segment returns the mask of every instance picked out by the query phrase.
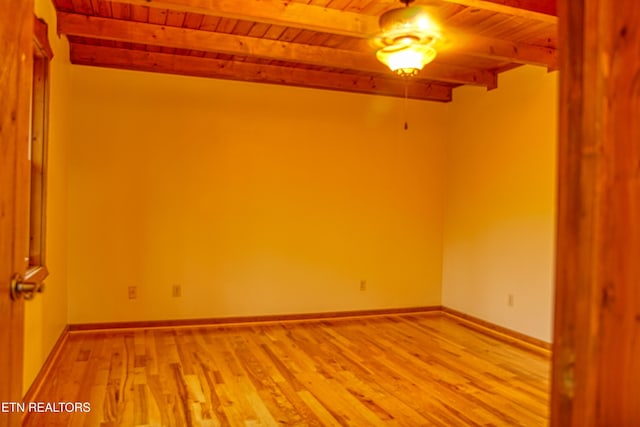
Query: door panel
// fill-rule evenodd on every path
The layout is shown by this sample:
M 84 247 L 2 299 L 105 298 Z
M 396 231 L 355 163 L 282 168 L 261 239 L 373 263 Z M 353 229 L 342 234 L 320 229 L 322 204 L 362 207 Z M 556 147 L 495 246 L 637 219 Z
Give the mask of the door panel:
M 10 297 L 10 285 L 12 276 L 17 273 L 24 275 L 27 264 L 25 257 L 27 253 L 28 219 L 28 191 L 29 169 L 27 144 L 29 139 L 31 79 L 33 63 L 32 43 L 33 31 L 33 0 L 0 0 L 0 82 L 0 350 L 0 402 L 13 402 L 21 400 L 23 336 L 24 299 L 13 301 Z M 22 413 L 0 412 L 0 427 L 20 425 Z

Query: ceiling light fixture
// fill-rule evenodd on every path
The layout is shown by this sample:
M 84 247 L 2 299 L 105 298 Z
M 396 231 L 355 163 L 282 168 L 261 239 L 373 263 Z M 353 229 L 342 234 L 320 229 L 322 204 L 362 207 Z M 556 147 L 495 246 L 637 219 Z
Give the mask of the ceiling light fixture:
M 426 8 L 422 6 L 408 6 L 415 0 L 400 0 L 406 7 L 393 9 L 382 14 L 379 19 L 379 23 L 381 31 L 374 41 L 379 48 L 376 54 L 378 60 L 385 64 L 393 71 L 402 76 L 415 76 L 425 65 L 434 60 L 437 52 L 433 45 L 441 38 L 440 28 L 427 12 Z

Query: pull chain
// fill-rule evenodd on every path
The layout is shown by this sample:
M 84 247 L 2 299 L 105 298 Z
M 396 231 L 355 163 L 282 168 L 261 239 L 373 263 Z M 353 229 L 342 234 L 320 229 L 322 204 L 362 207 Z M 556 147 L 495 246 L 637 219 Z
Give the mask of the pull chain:
M 404 125 L 404 130 L 408 130 L 408 79 L 406 76 L 404 79 L 404 116 L 405 120 Z

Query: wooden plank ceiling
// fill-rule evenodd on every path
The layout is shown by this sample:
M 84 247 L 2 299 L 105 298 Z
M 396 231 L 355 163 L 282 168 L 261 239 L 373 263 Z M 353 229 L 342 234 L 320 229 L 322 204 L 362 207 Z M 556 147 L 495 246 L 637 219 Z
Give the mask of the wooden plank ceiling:
M 379 30 L 378 18 L 384 11 L 404 6 L 396 0 L 53 0 L 57 10 L 58 32 L 69 38 L 71 62 L 75 64 L 298 86 L 394 96 L 405 96 L 405 79 L 397 76 L 376 60 L 371 40 Z M 418 99 L 446 102 L 452 100 L 452 89 L 461 85 L 481 86 L 491 89 L 497 87 L 497 74 L 523 64 L 531 64 L 556 70 L 558 62 L 556 0 L 417 0 L 415 4 L 431 5 L 447 37 L 446 46 L 440 50 L 436 59 L 408 82 L 408 97 Z

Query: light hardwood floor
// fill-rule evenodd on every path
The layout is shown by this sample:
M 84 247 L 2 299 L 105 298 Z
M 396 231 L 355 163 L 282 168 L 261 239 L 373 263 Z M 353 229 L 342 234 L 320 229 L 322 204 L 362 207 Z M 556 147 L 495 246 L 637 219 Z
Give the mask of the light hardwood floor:
M 471 425 L 496 426 L 542 426 L 547 424 L 550 358 L 507 344 L 471 329 L 445 314 L 424 313 L 310 321 L 260 323 L 189 328 L 143 329 L 96 332 L 75 332 L 71 334 L 36 400 L 48 402 L 70 401 L 91 402 L 90 413 L 27 414 L 24 426 L 273 426 L 279 425 L 316 426 L 442 426 L 453 427 Z

